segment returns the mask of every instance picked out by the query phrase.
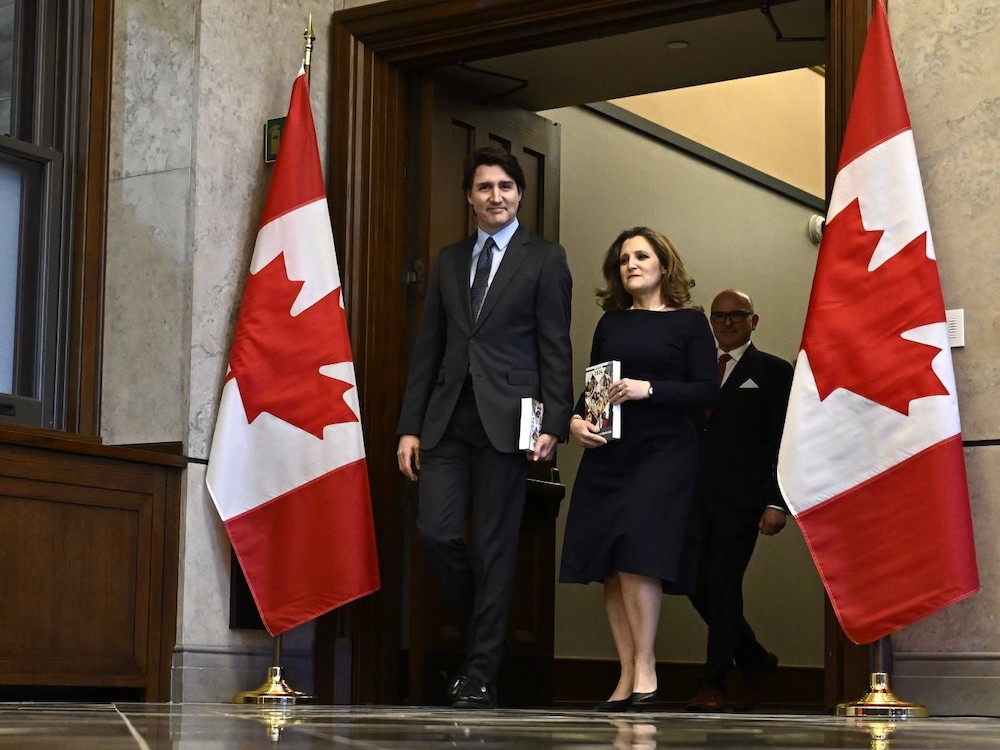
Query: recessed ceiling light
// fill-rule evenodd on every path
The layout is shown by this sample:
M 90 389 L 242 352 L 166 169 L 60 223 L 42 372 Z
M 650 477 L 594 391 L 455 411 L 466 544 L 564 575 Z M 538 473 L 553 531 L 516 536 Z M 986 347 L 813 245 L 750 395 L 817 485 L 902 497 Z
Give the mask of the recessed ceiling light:
M 667 49 L 684 49 L 688 47 L 689 43 L 683 40 L 673 40 L 666 43 Z

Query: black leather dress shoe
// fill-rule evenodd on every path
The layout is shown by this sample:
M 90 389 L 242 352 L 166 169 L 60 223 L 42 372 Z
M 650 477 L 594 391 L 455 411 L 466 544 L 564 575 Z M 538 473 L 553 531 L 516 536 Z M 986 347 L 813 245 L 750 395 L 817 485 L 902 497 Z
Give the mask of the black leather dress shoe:
M 657 690 L 647 692 L 633 692 L 629 699 L 629 711 L 639 712 L 651 710 L 657 705 Z
M 448 701 L 452 702 L 458 698 L 465 683 L 468 679 L 467 675 L 461 674 L 455 676 L 446 688 L 445 694 Z
M 617 700 L 611 700 L 600 703 L 595 706 L 594 710 L 600 712 L 624 712 L 628 710 L 631 704 L 631 696 L 627 697 L 628 698 Z
M 452 704 L 452 708 L 469 709 L 492 709 L 497 707 L 497 695 L 494 687 L 486 684 L 478 678 L 470 676 L 465 681 L 457 697 Z

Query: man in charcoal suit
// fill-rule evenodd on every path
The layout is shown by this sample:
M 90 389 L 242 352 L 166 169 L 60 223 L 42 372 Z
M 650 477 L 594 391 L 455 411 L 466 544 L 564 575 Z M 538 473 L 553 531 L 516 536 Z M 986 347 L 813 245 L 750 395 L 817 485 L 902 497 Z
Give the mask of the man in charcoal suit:
M 779 533 L 785 525 L 787 509 L 777 485 L 776 462 L 793 373 L 790 363 L 756 349 L 750 340 L 759 320 L 750 297 L 740 290 L 728 289 L 718 293 L 711 306 L 710 321 L 717 341 L 721 387 L 718 403 L 705 416 L 699 431 L 701 508 L 703 536 L 698 586 L 692 602 L 709 627 L 702 686 L 688 704 L 689 710 L 718 711 L 725 707 L 725 679 L 735 663 L 742 676 L 743 693 L 736 703 L 737 710 L 750 710 L 759 702 L 762 683 L 777 668 L 777 657 L 758 642 L 743 613 L 743 579 L 759 534 L 769 536 Z
M 447 601 L 464 630 L 466 644 L 463 666 L 447 688 L 455 708 L 494 708 L 497 704 L 495 683 L 503 650 L 526 488 L 528 462 L 518 447 L 520 402 L 523 397 L 537 398 L 545 405 L 541 432 L 527 460 L 550 460 L 557 442 L 566 439 L 573 398 L 570 328 L 571 278 L 563 247 L 528 233 L 516 219 L 525 184 L 522 168 L 511 154 L 494 148 L 475 151 L 462 185 L 476 218 L 477 233 L 440 251 L 430 275 L 421 324 L 411 362 L 398 428 L 397 460 L 402 474 L 419 484 L 418 530 Z M 463 538 L 467 513 L 471 513 L 471 553 Z

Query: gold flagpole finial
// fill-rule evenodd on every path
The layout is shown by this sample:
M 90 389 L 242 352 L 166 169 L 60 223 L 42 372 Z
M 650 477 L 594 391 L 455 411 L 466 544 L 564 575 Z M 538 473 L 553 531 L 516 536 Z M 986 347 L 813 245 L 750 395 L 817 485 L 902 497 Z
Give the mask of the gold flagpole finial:
M 316 39 L 313 31 L 312 14 L 310 14 L 308 20 L 308 24 L 306 29 L 303 34 L 304 43 L 303 64 L 308 82 L 310 78 L 311 62 L 313 47 L 313 43 Z

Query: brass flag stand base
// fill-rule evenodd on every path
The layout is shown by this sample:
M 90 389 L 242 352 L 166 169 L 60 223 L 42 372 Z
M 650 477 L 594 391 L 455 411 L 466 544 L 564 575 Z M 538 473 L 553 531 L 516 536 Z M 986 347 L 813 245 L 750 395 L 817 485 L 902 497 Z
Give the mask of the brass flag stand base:
M 313 696 L 290 688 L 282 677 L 282 668 L 278 666 L 268 667 L 268 678 L 261 686 L 254 690 L 241 691 L 234 697 L 234 703 L 266 705 L 293 705 L 314 700 Z
M 836 716 L 866 717 L 899 720 L 914 718 L 925 718 L 929 716 L 929 710 L 923 705 L 900 700 L 890 689 L 888 675 L 884 672 L 873 672 L 870 678 L 870 691 L 858 701 L 838 704 L 836 708 Z
M 301 703 L 308 703 L 314 701 L 314 696 L 290 688 L 283 678 L 281 663 L 281 635 L 274 637 L 273 658 L 273 666 L 269 667 L 267 680 L 255 690 L 240 691 L 234 698 L 233 703 L 250 704 L 255 704 L 267 706 L 289 706 Z

